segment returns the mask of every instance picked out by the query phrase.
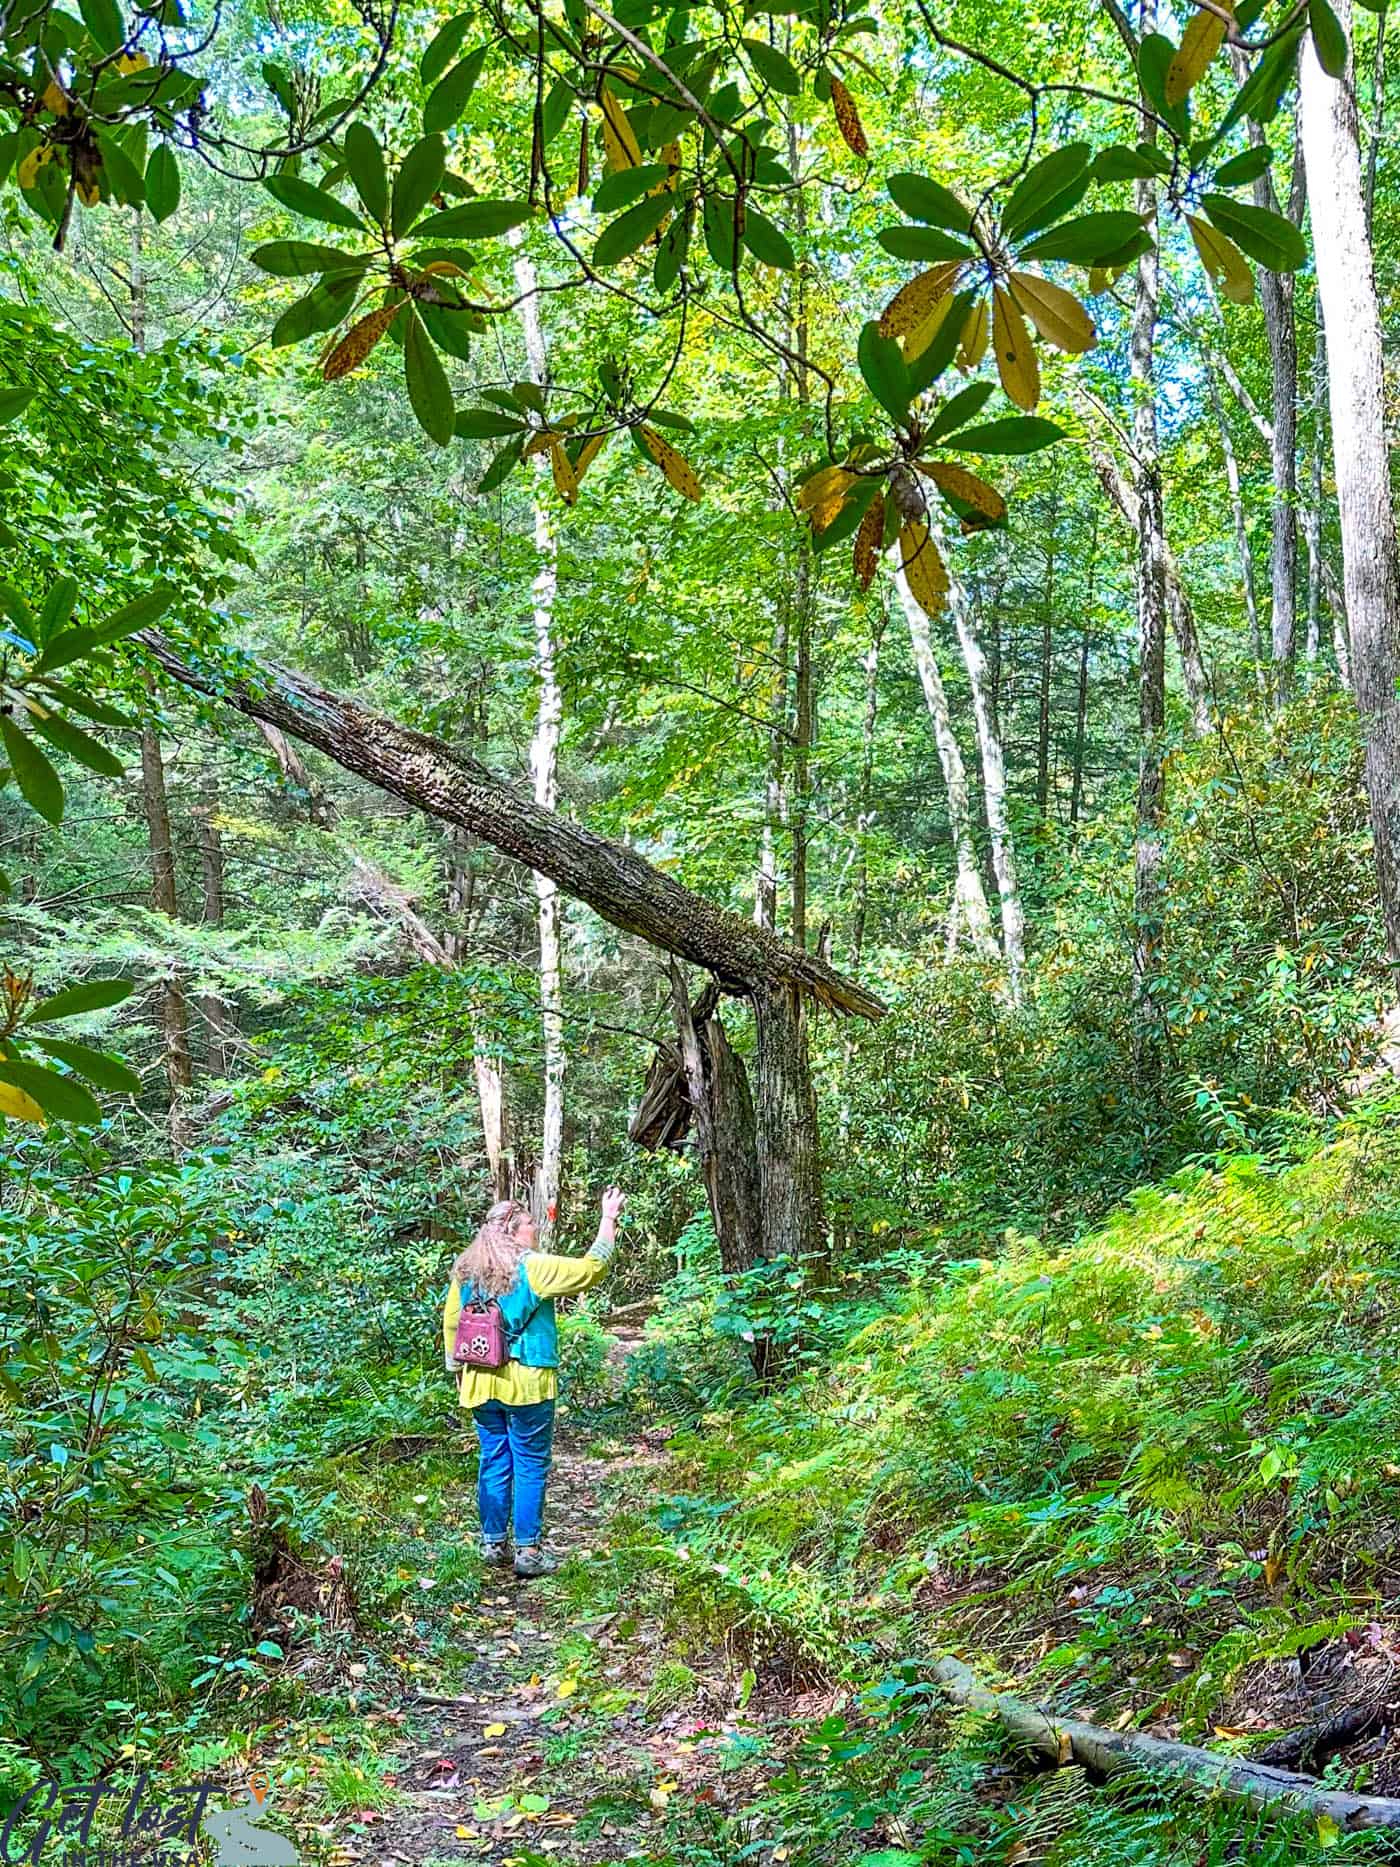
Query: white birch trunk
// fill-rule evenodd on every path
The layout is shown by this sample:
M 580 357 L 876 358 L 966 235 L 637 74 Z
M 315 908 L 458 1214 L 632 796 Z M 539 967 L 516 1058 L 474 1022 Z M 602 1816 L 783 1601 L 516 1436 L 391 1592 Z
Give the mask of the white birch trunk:
M 535 871 L 540 958 L 540 994 L 544 1056 L 544 1099 L 540 1154 L 531 1198 L 542 1247 L 547 1249 L 557 1212 L 562 1160 L 565 1064 L 561 943 L 561 897 L 556 883 Z M 534 799 L 542 807 L 553 809 L 557 798 L 558 751 L 562 722 L 562 697 L 557 678 L 554 643 L 554 618 L 558 584 L 557 547 L 546 487 L 549 470 L 544 454 L 534 459 L 533 519 L 538 568 L 532 589 L 538 710 L 529 753 Z M 548 379 L 548 360 L 539 312 L 536 271 L 515 237 L 514 267 L 530 375 L 542 387 Z
M 1327 335 L 1329 395 L 1352 677 L 1366 748 L 1366 776 L 1380 902 L 1390 959 L 1400 962 L 1400 658 L 1396 630 L 1400 564 L 1391 494 L 1385 416 L 1385 382 L 1380 319 L 1362 176 L 1353 66 L 1339 82 L 1324 74 L 1308 38 L 1301 60 L 1301 115 L 1319 293 Z M 1350 36 L 1352 0 L 1338 0 L 1337 15 Z
M 1000 900 L 1002 945 L 1013 1002 L 1021 1003 L 1024 968 L 1024 918 L 1013 837 L 1008 814 L 1004 755 L 996 718 L 990 666 L 974 626 L 968 594 L 951 561 L 941 527 L 930 506 L 927 521 L 949 572 L 948 603 L 970 684 L 982 767 L 983 791 L 993 865 Z
M 909 630 L 914 660 L 921 684 L 944 779 L 950 830 L 956 859 L 956 883 L 948 917 L 947 940 L 948 958 L 956 952 L 960 927 L 965 926 L 972 947 L 979 960 L 996 959 L 998 948 L 976 856 L 969 791 L 964 760 L 954 731 L 946 693 L 932 643 L 929 620 L 909 586 L 902 564 L 894 559 L 894 579 Z

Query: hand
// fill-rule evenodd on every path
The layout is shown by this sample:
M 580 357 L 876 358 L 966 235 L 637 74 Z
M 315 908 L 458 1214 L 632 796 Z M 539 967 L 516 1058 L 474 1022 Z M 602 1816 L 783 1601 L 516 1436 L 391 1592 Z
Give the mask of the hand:
M 616 1222 L 624 1207 L 626 1196 L 618 1186 L 609 1186 L 602 1195 L 602 1218 L 605 1223 L 611 1224 Z

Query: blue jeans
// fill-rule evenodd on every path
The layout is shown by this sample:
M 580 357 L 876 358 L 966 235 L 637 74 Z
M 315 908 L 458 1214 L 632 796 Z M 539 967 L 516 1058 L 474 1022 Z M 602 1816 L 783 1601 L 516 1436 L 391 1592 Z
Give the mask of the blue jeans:
M 540 1541 L 545 1493 L 551 1460 L 555 1405 L 552 1399 L 530 1404 L 511 1406 L 497 1400 L 488 1400 L 472 1410 L 479 1441 L 478 1501 L 483 1539 L 490 1542 L 504 1541 L 512 1512 L 515 1545 L 532 1545 Z

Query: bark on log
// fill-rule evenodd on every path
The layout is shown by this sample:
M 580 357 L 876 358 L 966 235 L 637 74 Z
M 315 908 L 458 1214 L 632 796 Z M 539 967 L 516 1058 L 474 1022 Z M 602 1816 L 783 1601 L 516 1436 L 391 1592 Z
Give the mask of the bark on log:
M 134 638 L 166 673 L 182 684 L 317 748 L 345 768 L 432 815 L 460 825 L 506 854 L 551 878 L 613 925 L 713 972 L 727 990 L 757 995 L 777 991 L 806 995 L 833 1010 L 876 1019 L 885 1010 L 878 997 L 813 954 L 801 952 L 740 916 L 699 897 L 652 866 L 643 856 L 533 802 L 458 749 L 370 711 L 304 677 L 268 664 L 253 664 L 245 678 L 231 680 L 187 664 L 157 631 L 145 631 Z
M 1215 1793 L 1270 1811 L 1329 1816 L 1343 1832 L 1371 1828 L 1400 1828 L 1400 1800 L 1324 1788 L 1314 1778 L 1244 1758 L 1227 1757 L 1200 1747 L 1129 1731 L 1115 1731 L 1078 1720 L 1060 1718 L 1011 1695 L 986 1688 L 963 1661 L 947 1655 L 926 1668 L 947 1698 L 958 1707 L 996 1718 L 1012 1739 L 1061 1766 L 1072 1762 L 1106 1777 L 1131 1771 L 1180 1776 Z

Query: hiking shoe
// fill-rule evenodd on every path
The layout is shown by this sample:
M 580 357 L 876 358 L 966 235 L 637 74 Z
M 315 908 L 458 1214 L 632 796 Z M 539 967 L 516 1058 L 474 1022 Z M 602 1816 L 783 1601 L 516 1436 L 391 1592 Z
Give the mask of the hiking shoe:
M 485 1564 L 504 1565 L 509 1561 L 509 1551 L 507 1543 L 503 1540 L 494 1542 L 483 1539 L 480 1545 L 480 1557 Z
M 539 1545 L 517 1547 L 514 1560 L 514 1573 L 519 1577 L 537 1577 L 553 1573 L 559 1566 L 558 1560 L 544 1551 Z

